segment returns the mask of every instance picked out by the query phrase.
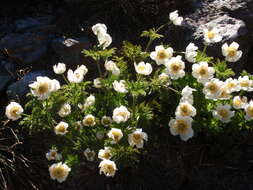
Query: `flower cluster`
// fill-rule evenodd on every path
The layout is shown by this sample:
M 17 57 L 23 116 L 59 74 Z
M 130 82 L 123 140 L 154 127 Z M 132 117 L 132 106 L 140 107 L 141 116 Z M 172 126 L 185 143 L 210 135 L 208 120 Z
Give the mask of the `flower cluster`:
M 132 166 L 138 163 L 138 154 L 142 154 L 142 150 L 160 126 L 167 126 L 168 136 L 178 141 L 188 141 L 201 131 L 222 130 L 228 123 L 236 127 L 247 128 L 253 119 L 253 100 L 248 102 L 247 93 L 253 91 L 253 81 L 251 76 L 247 74 L 232 78 L 234 73 L 227 66 L 226 62 L 236 62 L 241 58 L 242 52 L 236 42 L 230 44 L 224 43 L 220 49 L 226 61 L 216 60 L 206 55 L 205 50 L 209 44 L 221 42 L 222 36 L 218 30 L 214 28 L 203 29 L 203 35 L 205 47 L 203 51 L 193 43 L 188 44 L 184 52 L 175 51 L 171 46 L 158 44 L 152 52 L 148 51 L 150 44 L 156 39 L 162 37 L 157 32 L 161 29 L 146 31 L 145 36 L 151 38 L 144 52 L 140 46 L 125 42 L 119 51 L 115 48 L 107 49 L 112 42 L 112 38 L 107 32 L 107 27 L 100 23 L 92 26 L 92 31 L 97 37 L 99 44 L 94 49 L 82 51 L 85 55 L 91 57 L 97 66 L 99 75 L 91 79 L 85 78 L 88 70 L 85 65 L 78 66 L 74 71 L 70 69 L 66 72 L 66 66 L 63 62 L 53 66 L 54 72 L 63 76 L 66 84 L 61 86 L 57 80 L 52 80 L 47 77 L 37 77 L 37 81 L 29 85 L 31 92 L 31 100 L 27 105 L 32 111 L 23 119 L 22 123 L 35 131 L 44 130 L 50 130 L 56 137 L 58 143 L 51 148 L 45 157 L 50 161 L 61 161 L 51 165 L 49 169 L 51 178 L 63 183 L 71 170 L 70 167 L 81 162 L 96 163 L 99 169 L 99 173 L 112 178 L 122 166 Z M 14 120 L 20 119 L 24 109 L 17 103 L 12 102 L 6 108 L 6 115 L 9 119 Z M 174 11 L 170 15 L 168 24 L 181 25 L 183 18 L 178 15 L 178 11 Z M 180 139 L 173 137 L 179 135 Z M 191 68 L 190 72 L 185 68 Z

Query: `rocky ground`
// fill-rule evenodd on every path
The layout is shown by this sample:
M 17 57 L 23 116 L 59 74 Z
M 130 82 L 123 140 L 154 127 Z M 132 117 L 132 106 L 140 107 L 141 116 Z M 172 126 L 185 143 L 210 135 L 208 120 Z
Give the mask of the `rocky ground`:
M 0 8 L 0 76 L 1 112 L 8 101 L 13 99 L 24 100 L 28 90 L 28 84 L 40 75 L 56 77 L 52 72 L 52 66 L 60 61 L 73 68 L 87 61 L 80 53 L 82 49 L 88 48 L 96 42 L 89 28 L 99 21 L 107 25 L 114 40 L 113 45 L 119 47 L 123 39 L 136 43 L 146 43 L 146 41 L 138 37 L 141 30 L 160 25 L 166 21 L 169 12 L 178 9 L 185 19 L 181 27 L 172 27 L 165 29 L 165 40 L 178 50 L 183 49 L 191 41 L 203 48 L 202 28 L 206 26 L 214 26 L 222 31 L 223 41 L 207 48 L 207 54 L 216 57 L 222 57 L 220 47 L 222 43 L 235 41 L 240 44 L 240 48 L 243 52 L 243 57 L 239 63 L 231 65 L 238 73 L 243 69 L 253 72 L 252 64 L 253 60 L 253 0 L 189 0 L 185 1 L 151 0 L 142 0 L 138 1 L 130 0 L 108 0 L 102 2 L 98 0 L 69 0 L 61 1 L 57 0 L 47 1 L 34 0 L 34 1 L 25 0 L 16 4 L 10 3 Z M 241 165 L 216 168 L 216 165 L 205 165 L 191 169 L 192 178 L 188 176 L 181 179 L 183 186 L 168 183 L 167 180 L 173 181 L 170 174 L 163 175 L 159 174 L 155 180 L 160 179 L 162 184 L 167 184 L 166 188 L 172 189 L 186 187 L 200 189 L 253 189 L 252 180 L 253 176 L 251 164 L 247 162 L 245 167 Z M 253 155 L 251 145 L 244 145 L 248 148 L 240 149 L 239 153 Z M 92 65 L 87 64 L 91 72 L 91 76 L 97 73 L 92 69 Z M 114 185 L 108 189 L 118 189 Z M 107 182 L 102 181 L 102 186 Z M 125 189 L 119 185 L 119 189 Z M 60 185 L 58 189 L 64 189 Z

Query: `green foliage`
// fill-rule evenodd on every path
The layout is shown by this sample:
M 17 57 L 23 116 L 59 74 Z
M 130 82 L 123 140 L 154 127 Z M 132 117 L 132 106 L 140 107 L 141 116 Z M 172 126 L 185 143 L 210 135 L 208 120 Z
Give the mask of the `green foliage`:
M 160 34 L 158 34 L 155 28 L 153 28 L 142 32 L 141 37 L 147 37 L 153 40 L 163 38 L 164 36 Z
M 230 68 L 227 68 L 227 65 L 225 61 L 222 61 L 218 60 L 217 63 L 214 64 L 214 70 L 215 68 L 217 78 L 224 79 L 226 79 L 230 77 L 235 75 L 234 71 Z

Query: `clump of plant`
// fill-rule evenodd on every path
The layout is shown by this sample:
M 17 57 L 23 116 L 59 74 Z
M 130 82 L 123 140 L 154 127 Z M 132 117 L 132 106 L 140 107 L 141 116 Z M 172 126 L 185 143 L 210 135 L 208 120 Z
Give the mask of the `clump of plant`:
M 222 61 L 206 55 L 205 50 L 209 44 L 220 42 L 223 38 L 216 28 L 208 28 L 203 31 L 205 47 L 202 52 L 191 42 L 184 52 L 178 52 L 166 44 L 156 46 L 154 52 L 149 50 L 151 44 L 157 39 L 164 37 L 158 32 L 163 28 L 171 24 L 181 25 L 183 18 L 179 16 L 177 11 L 170 13 L 169 22 L 156 29 L 151 29 L 143 32 L 141 36 L 149 38 L 149 42 L 145 48 L 124 41 L 121 49 L 109 48 L 113 38 L 107 33 L 107 27 L 103 24 L 97 24 L 92 27 L 92 31 L 97 37 L 99 44 L 88 50 L 83 50 L 84 55 L 93 59 L 99 74 L 93 81 L 86 80 L 87 67 L 84 65 L 78 66 L 76 70 L 69 69 L 65 77 L 66 65 L 62 63 L 54 66 L 54 72 L 63 76 L 66 84 L 61 86 L 57 80 L 46 77 L 37 77 L 37 81 L 30 84 L 31 92 L 28 96 L 32 99 L 26 104 L 27 115 L 23 117 L 21 124 L 30 129 L 31 134 L 44 130 L 48 130 L 55 134 L 55 143 L 46 155 L 47 159 L 51 162 L 55 162 L 49 168 L 51 178 L 61 182 L 65 181 L 70 171 L 74 170 L 84 161 L 96 163 L 99 168 L 99 173 L 112 178 L 120 168 L 138 166 L 139 154 L 145 154 L 145 147 L 159 142 L 159 135 L 154 133 L 160 125 L 168 129 L 167 138 L 180 139 L 185 142 L 190 140 L 199 134 L 206 134 L 219 135 L 226 131 L 236 133 L 241 130 L 251 130 L 253 115 L 253 101 L 247 99 L 246 93 L 253 90 L 253 82 L 251 76 L 247 75 L 232 78 L 234 72 L 227 66 L 227 62 L 237 62 L 242 56 L 238 43 L 234 42 L 229 45 L 225 43 L 221 49 L 226 60 Z M 20 105 L 15 104 L 9 106 L 6 112 L 7 117 L 11 119 L 20 119 L 21 110 Z M 186 64 L 191 67 L 191 71 L 186 71 Z

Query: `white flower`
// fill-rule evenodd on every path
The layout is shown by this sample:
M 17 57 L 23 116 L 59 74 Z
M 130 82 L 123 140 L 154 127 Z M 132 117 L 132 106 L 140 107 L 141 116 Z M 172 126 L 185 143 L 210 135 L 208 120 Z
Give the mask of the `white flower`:
M 170 47 L 166 49 L 165 50 L 164 46 L 160 45 L 155 47 L 155 51 L 151 52 L 150 57 L 152 60 L 156 61 L 157 65 L 165 64 L 173 55 L 173 49 Z
M 195 77 L 196 78 L 198 82 L 203 83 L 203 84 L 207 82 L 212 78 L 213 78 L 214 72 L 215 74 L 215 69 L 213 67 L 209 67 L 207 62 L 201 62 L 197 64 L 193 64 L 192 69 L 192 73 L 193 77 Z
M 135 69 L 138 74 L 145 75 L 150 75 L 153 69 L 152 68 L 151 64 L 149 63 L 139 62 L 141 63 L 136 64 L 138 65 L 135 64 Z
M 217 104 L 216 108 L 213 112 L 213 116 L 218 119 L 224 123 L 226 123 L 230 122 L 231 118 L 234 116 L 235 112 L 236 111 L 231 111 L 231 105 L 227 104 L 223 105 L 221 104 Z
M 50 149 L 49 152 L 46 153 L 46 157 L 49 161 L 54 160 L 61 160 L 62 159 L 62 155 L 59 153 L 58 153 L 56 148 L 52 148 L 54 149 Z
M 117 169 L 115 162 L 110 160 L 105 159 L 101 161 L 99 165 L 100 169 L 99 173 L 101 174 L 103 173 L 108 177 L 112 177 L 114 176 Z
M 43 100 L 47 98 L 48 98 L 49 95 L 54 88 L 53 88 L 54 86 L 52 84 L 52 80 L 47 77 L 37 77 L 36 79 L 37 81 L 32 83 L 32 84 L 29 85 L 29 86 L 31 89 L 32 94 L 37 97 L 38 97 L 39 100 Z
M 123 137 L 123 134 L 121 130 L 122 129 L 112 128 L 111 129 L 108 133 L 107 136 L 112 139 L 111 143 L 114 144 L 118 143 L 121 138 Z
M 192 93 L 194 93 L 192 92 L 197 90 L 190 87 L 188 85 L 186 86 L 182 89 L 181 96 L 182 94 L 182 96 L 180 100 L 180 103 L 186 103 L 193 104 L 194 102 L 194 98 Z
M 9 119 L 13 121 L 17 120 L 17 119 L 21 118 L 21 115 L 23 112 L 24 111 L 22 107 L 19 103 L 15 102 L 11 102 L 7 105 L 9 106 L 6 106 L 5 114 L 7 117 Z
M 170 13 L 169 16 L 170 20 L 172 21 L 174 25 L 181 25 L 182 21 L 183 21 L 183 17 L 179 17 L 178 12 L 178 10 L 175 11 Z
M 229 47 L 227 43 L 223 44 L 222 47 L 222 53 L 224 57 L 225 55 L 225 60 L 229 62 L 234 62 L 238 61 L 241 57 L 242 55 L 242 51 L 238 50 L 239 46 L 239 44 L 235 42 L 233 42 L 229 45 Z
M 59 112 L 58 113 L 60 117 L 64 117 L 70 114 L 71 112 L 71 108 L 70 104 L 66 103 L 64 104 L 63 104 Z
M 97 78 L 93 80 L 93 84 L 95 88 L 101 88 L 102 86 L 101 82 L 101 78 Z
M 127 93 L 128 91 L 126 89 L 126 84 L 125 86 L 126 81 L 124 80 L 120 80 L 119 83 L 116 79 L 113 83 L 113 87 L 115 91 L 122 93 Z
M 222 39 L 222 37 L 219 32 L 217 28 L 208 29 L 206 28 L 202 31 L 204 31 L 204 38 L 205 42 L 209 44 L 210 43 L 216 43 L 221 41 Z
M 169 86 L 171 83 L 169 75 L 163 72 L 164 73 L 161 73 L 158 77 L 159 80 L 163 83 L 165 83 L 165 85 Z
M 247 104 L 246 105 L 244 109 L 246 113 L 245 118 L 247 120 L 252 120 L 253 118 L 253 101 L 252 100 Z
M 99 47 L 100 46 L 102 46 L 103 49 L 107 48 L 112 43 L 112 39 L 110 35 L 106 33 L 107 34 L 98 34 Z
M 57 136 L 58 135 L 65 135 L 68 131 L 67 132 L 68 124 L 68 123 L 62 121 L 57 125 L 55 126 L 54 130 Z
M 66 65 L 63 63 L 58 63 L 58 64 L 53 66 L 53 69 L 56 74 L 63 74 L 66 70 Z
M 181 140 L 186 141 L 190 138 L 193 137 L 194 133 L 193 129 L 192 128 L 192 123 L 193 119 L 190 117 L 177 116 L 176 119 L 174 119 L 170 120 L 169 124 L 170 128 L 170 131 L 172 135 L 177 136 L 175 135 L 180 135 Z
M 104 160 L 104 159 L 109 160 L 112 156 L 111 147 L 105 147 L 104 149 L 100 149 L 98 154 L 98 158 Z
M 97 23 L 97 24 L 92 26 L 92 30 L 95 35 L 97 35 L 106 34 L 107 32 L 107 28 L 105 24 Z
M 253 81 L 248 78 L 250 77 L 246 76 L 239 76 L 238 81 L 238 82 L 240 86 L 241 90 L 248 91 L 253 91 Z
M 67 77 L 69 81 L 69 82 L 74 83 L 78 83 L 82 82 L 84 78 L 84 74 L 82 70 L 77 69 L 74 71 L 70 69 L 69 69 L 67 73 Z
M 87 160 L 92 162 L 92 160 L 93 162 L 96 154 L 95 151 L 92 150 L 92 152 L 88 147 L 84 152 L 84 154 Z
M 219 93 L 217 99 L 222 100 L 227 100 L 231 98 L 231 90 L 230 92 L 226 84 L 225 83 L 224 81 L 219 91 Z
M 94 126 L 96 124 L 95 117 L 91 114 L 89 114 L 85 116 L 82 122 L 84 126 Z
M 220 90 L 223 84 L 223 82 L 216 78 L 212 78 L 210 81 L 204 84 L 203 93 L 204 93 L 206 98 L 209 99 L 217 99 L 220 93 Z
M 104 132 L 102 131 L 98 131 L 96 134 L 96 136 L 98 140 L 102 140 L 104 137 Z
M 70 171 L 71 171 L 71 167 L 70 169 L 66 164 L 62 164 L 62 162 L 57 163 L 53 164 L 52 164 L 49 169 L 51 179 L 55 180 L 55 179 L 60 183 L 61 183 L 67 179 L 65 178 L 67 178 Z
M 244 109 L 247 104 L 247 97 L 245 96 L 241 97 L 239 96 L 235 96 L 232 101 L 232 106 L 236 109 Z
M 110 60 L 108 61 L 106 61 L 104 65 L 106 70 L 109 71 L 115 70 L 114 69 L 116 66 L 115 62 L 114 62 Z
M 87 74 L 88 70 L 88 68 L 84 65 L 80 65 L 82 66 L 78 66 L 77 70 L 82 72 L 83 74 L 83 76 Z
M 95 96 L 94 95 L 90 95 L 90 96 L 86 98 L 85 102 L 82 106 L 82 104 L 78 104 L 78 107 L 82 110 L 84 110 L 91 106 L 93 106 L 95 103 Z
M 105 116 L 103 116 L 101 120 L 101 124 L 105 126 L 109 126 L 112 122 L 112 121 L 111 117 Z
M 189 43 L 189 44 L 186 48 L 185 54 L 185 58 L 188 62 L 195 63 L 196 61 L 196 59 L 198 47 L 194 45 L 196 44 L 193 43 Z
M 115 108 L 113 112 L 113 117 L 112 117 L 115 122 L 118 123 L 126 122 L 130 117 L 130 113 L 125 106 L 121 106 L 116 108 Z
M 176 56 L 178 57 L 173 57 L 166 63 L 166 67 L 167 71 L 171 78 L 175 80 L 181 78 L 185 76 L 185 70 L 184 72 L 185 66 L 185 65 L 183 61 L 182 62 L 182 57 L 180 56 Z
M 237 79 L 228 78 L 228 80 L 227 78 L 224 84 L 225 89 L 226 88 L 229 93 L 236 92 L 240 91 L 240 86 Z
M 128 135 L 128 141 L 131 147 L 132 146 L 136 146 L 138 148 L 143 148 L 144 143 L 144 139 L 146 142 L 148 139 L 148 135 L 144 132 L 142 132 L 142 129 L 136 129 L 134 132 Z
M 177 107 L 175 115 L 178 116 L 189 116 L 194 117 L 196 114 L 196 110 L 190 103 L 186 102 L 183 102 L 179 103 L 178 107 Z
M 52 89 L 51 87 L 51 92 L 54 92 L 60 89 L 60 84 L 58 80 L 54 79 L 52 80 L 51 81 L 51 85 Z

